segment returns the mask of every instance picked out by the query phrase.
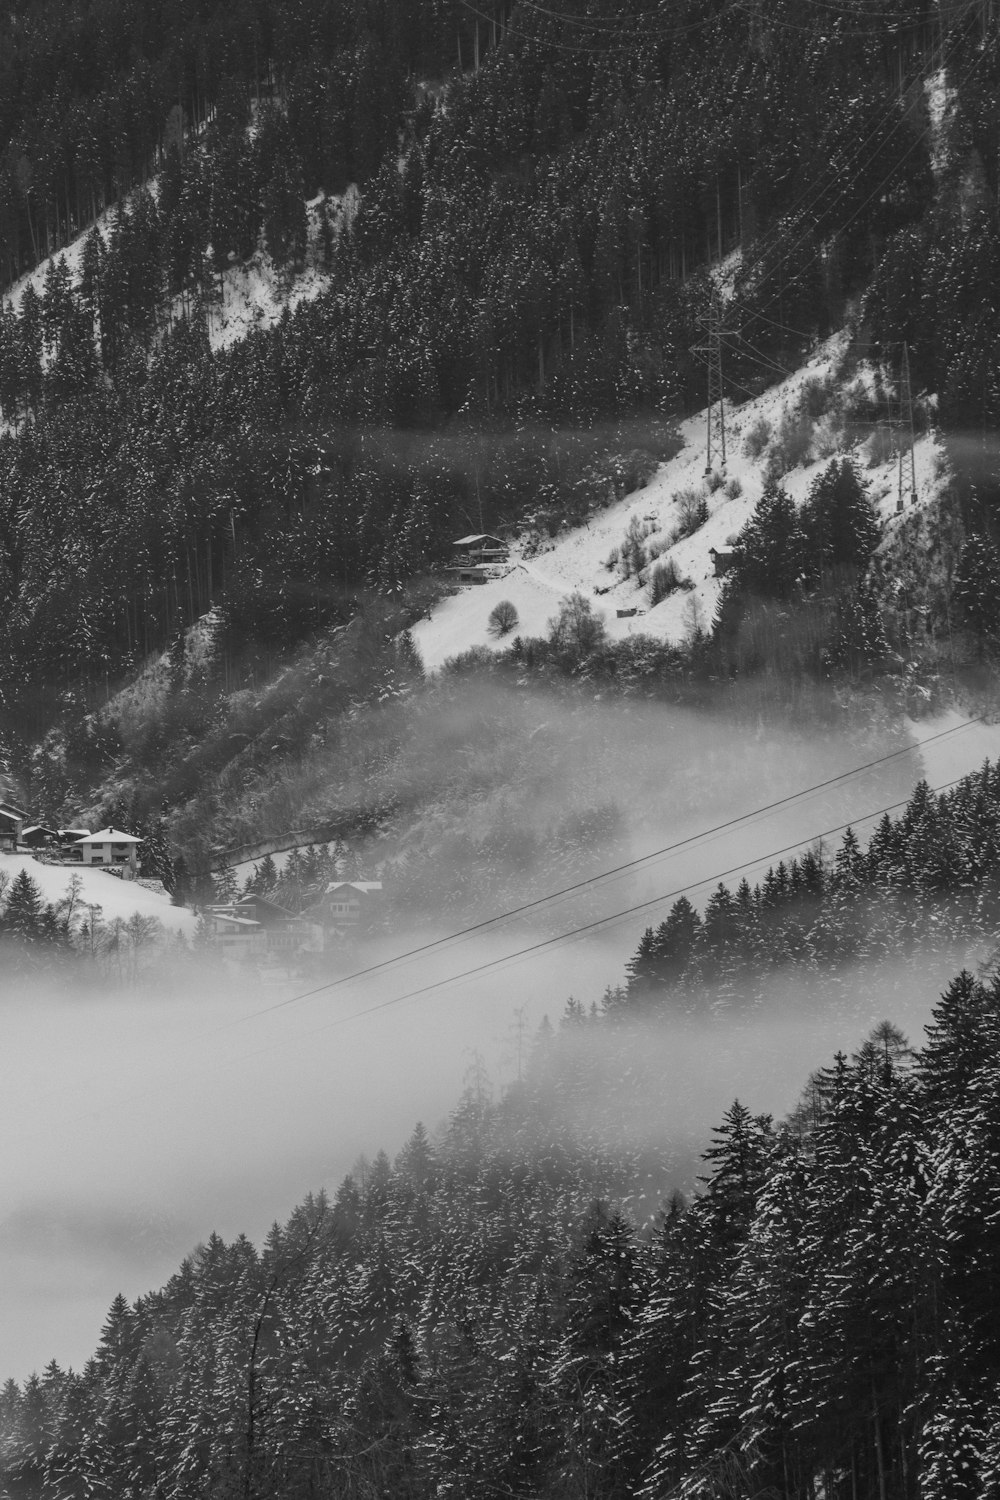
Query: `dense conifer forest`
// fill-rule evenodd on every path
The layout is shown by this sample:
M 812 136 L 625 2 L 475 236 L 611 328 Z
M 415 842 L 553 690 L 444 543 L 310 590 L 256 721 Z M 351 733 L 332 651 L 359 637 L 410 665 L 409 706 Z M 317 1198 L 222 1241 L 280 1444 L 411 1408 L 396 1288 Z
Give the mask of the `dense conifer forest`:
M 94 1357 L 76 1374 L 55 1365 L 0 1394 L 0 1481 L 9 1495 L 404 1496 L 702 1497 L 756 1494 L 944 1500 L 992 1494 L 998 1460 L 996 1303 L 997 1056 L 1000 988 L 960 973 L 941 998 L 921 1051 L 884 1023 L 850 1059 L 841 1054 L 811 1080 L 792 1118 L 778 1124 L 738 1100 L 725 1114 L 706 1153 L 701 1187 L 689 1202 L 676 1194 L 656 1218 L 637 1224 L 626 1202 L 637 1163 L 624 1152 L 553 1125 L 553 1098 L 593 1098 L 582 1034 L 613 1049 L 622 1024 L 569 1013 L 558 1033 L 541 1035 L 523 1081 L 494 1105 L 477 1069 L 444 1130 L 432 1138 L 420 1125 L 393 1162 L 382 1153 L 344 1181 L 333 1200 L 310 1198 L 256 1250 L 247 1240 L 208 1239 L 158 1293 L 112 1305 Z
M 5 15 L 0 50 L 0 260 L 10 280 L 84 230 L 97 212 L 74 277 L 56 256 L 38 294 L 33 285 L 5 306 L 0 334 L 0 584 L 7 725 L 43 729 L 71 687 L 89 700 L 215 602 L 222 608 L 234 661 L 255 644 L 271 653 L 354 613 L 366 590 L 396 592 L 435 562 L 454 527 L 571 510 L 586 468 L 626 417 L 674 414 L 704 402 L 704 370 L 691 352 L 711 297 L 705 269 L 738 243 L 745 250 L 734 288 L 733 392 L 754 390 L 850 313 L 892 379 L 903 339 L 911 344 L 914 386 L 935 392 L 940 425 L 953 436 L 967 504 L 989 508 L 997 480 L 987 444 L 996 401 L 996 17 L 979 5 L 821 8 L 720 6 L 543 8 L 359 5 L 225 7 L 96 4 L 70 10 L 42 0 Z M 329 275 L 328 289 L 273 328 L 213 352 L 205 323 L 225 270 L 258 250 L 292 269 L 308 256 Z M 926 86 L 936 78 L 951 102 L 934 133 Z
M 840 990 L 844 967 L 899 962 L 961 942 L 990 941 L 1000 917 L 995 853 L 1000 824 L 996 820 L 997 770 L 989 765 L 937 796 L 921 781 L 897 818 L 884 813 L 864 850 L 850 827 L 832 854 L 816 848 L 768 870 L 765 880 L 753 887 L 744 879 L 734 892 L 720 882 L 699 914 L 686 895 L 679 898 L 659 926 L 647 928 L 628 966 L 627 987 L 611 999 L 615 1007 L 683 1011 L 701 1006 L 765 1008 L 775 972 L 791 964 L 807 988 Z
M 664 707 L 803 728 L 781 772 L 809 758 L 809 727 L 895 744 L 901 717 L 992 686 L 1000 624 L 1000 219 L 1000 16 L 986 0 L 675 0 L 253 0 L 16 0 L 0 17 L 0 762 L 52 823 L 84 806 L 142 837 L 141 872 L 195 905 L 250 889 L 301 911 L 333 875 L 365 875 L 365 839 L 398 840 L 394 913 L 425 922 L 433 865 L 454 867 L 432 890 L 436 918 L 490 914 L 552 868 L 582 882 L 624 835 L 620 805 L 591 799 L 541 818 L 529 796 L 553 771 L 542 718 L 509 710 L 514 696 L 568 716 Z M 1000 766 L 990 763 L 948 788 L 894 801 L 864 847 L 850 828 L 696 907 L 684 896 L 649 930 L 599 1007 L 569 1002 L 497 1100 L 478 1060 L 448 1121 L 355 1168 L 333 1197 L 311 1196 L 259 1246 L 211 1235 L 158 1292 L 114 1302 L 92 1359 L 0 1390 L 0 1500 L 293 1500 L 304 1497 L 518 1500 L 983 1500 L 1000 1495 L 996 1201 L 1000 1186 L 1000 979 L 961 971 L 942 994 L 921 1047 L 886 1022 L 814 1076 L 785 1121 L 734 1101 L 707 1147 L 621 1129 L 637 1044 L 671 1026 L 712 1036 L 812 1007 L 851 1020 L 927 966 L 990 950 L 1000 915 Z M 543 636 L 497 619 L 498 650 L 471 649 L 428 679 L 407 629 L 436 605 L 455 533 L 530 527 L 543 538 L 638 489 L 679 446 L 679 420 L 705 404 L 705 368 L 694 349 L 721 311 L 725 291 L 727 397 L 753 398 L 840 328 L 845 369 L 871 362 L 850 400 L 815 382 L 783 423 L 760 501 L 733 543 L 717 612 L 673 645 L 641 634 L 613 642 L 584 595 L 565 596 Z M 73 885 L 48 905 L 26 871 L 0 885 L 0 962 L 16 981 L 84 980 L 80 996 L 208 972 L 205 937 L 167 947 L 144 922 L 85 920 Z M 900 404 L 904 353 L 920 425 L 933 425 L 950 469 L 946 504 L 923 533 L 936 582 L 908 595 L 856 458 L 833 452 L 799 506 L 781 481 L 834 398 L 852 443 Z M 308 274 L 311 294 L 239 339 L 218 337 L 232 275 L 266 268 L 287 290 Z M 313 847 L 238 881 L 217 855 L 272 832 L 306 808 L 317 825 Z M 685 586 L 635 526 L 615 554 L 652 603 Z M 706 520 L 711 471 L 682 521 L 690 533 Z

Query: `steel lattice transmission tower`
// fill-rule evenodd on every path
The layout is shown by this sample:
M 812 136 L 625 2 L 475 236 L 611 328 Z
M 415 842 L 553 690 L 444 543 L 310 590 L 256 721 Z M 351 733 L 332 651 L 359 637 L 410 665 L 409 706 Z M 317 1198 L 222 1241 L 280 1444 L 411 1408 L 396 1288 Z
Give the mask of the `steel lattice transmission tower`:
M 905 407 L 907 424 L 909 428 L 909 446 L 908 455 L 910 475 L 910 504 L 916 505 L 918 501 L 915 464 L 915 447 L 916 439 L 909 362 L 908 345 L 904 342 L 902 346 L 901 387 L 901 407 Z M 903 488 L 903 456 L 901 451 L 900 464 L 900 496 Z
M 698 320 L 705 333 L 705 340 L 691 347 L 691 352 L 703 360 L 707 367 L 706 460 L 705 475 L 711 474 L 716 456 L 722 469 L 726 467 L 726 444 L 722 350 L 722 340 L 735 332 L 723 326 L 723 311 L 720 297 L 716 291 L 705 315 Z

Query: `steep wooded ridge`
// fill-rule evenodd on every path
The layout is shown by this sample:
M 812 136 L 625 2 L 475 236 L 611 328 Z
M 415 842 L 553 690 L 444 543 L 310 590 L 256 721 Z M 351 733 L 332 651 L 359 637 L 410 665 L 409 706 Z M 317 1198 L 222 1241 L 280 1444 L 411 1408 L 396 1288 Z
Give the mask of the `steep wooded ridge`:
M 0 28 L 0 726 L 9 767 L 46 817 L 97 804 L 119 827 L 144 825 L 152 870 L 184 885 L 158 816 L 206 883 L 212 849 L 297 824 L 304 807 L 347 844 L 255 871 L 251 885 L 299 905 L 374 829 L 394 862 L 396 911 L 453 920 L 484 913 L 611 864 L 623 810 L 606 796 L 610 765 L 646 710 L 728 712 L 790 735 L 772 770 L 789 784 L 819 753 L 801 726 L 846 725 L 857 762 L 882 753 L 902 714 L 957 688 L 990 686 L 1000 614 L 996 429 L 1000 396 L 1000 22 L 989 4 L 680 1 L 676 4 L 466 3 L 36 3 L 10 7 Z M 993 934 L 1000 905 L 1000 769 L 990 764 L 939 797 L 922 784 L 862 850 L 849 832 L 832 858 L 807 850 L 754 887 L 718 888 L 701 916 L 680 900 L 591 1013 L 572 1002 L 498 1104 L 478 1068 L 449 1121 L 304 1205 L 259 1248 L 211 1237 L 158 1293 L 114 1303 L 94 1358 L 76 1374 L 57 1367 L 0 1393 L 0 1496 L 28 1500 L 414 1496 L 414 1500 L 697 1500 L 756 1495 L 796 1500 L 968 1500 L 1000 1493 L 996 1203 L 1000 1185 L 1000 982 L 960 975 L 943 994 L 922 1052 L 886 1025 L 810 1081 L 801 1105 L 782 1125 L 734 1103 L 708 1151 L 703 1190 L 658 1212 L 663 1187 L 693 1180 L 692 1143 L 621 1128 L 629 1100 L 656 1096 L 654 1027 L 695 1028 L 701 1046 L 810 1004 L 859 1018 L 892 961 L 894 984 Z M 701 344 L 722 288 L 728 396 L 748 400 L 838 329 L 855 391 L 815 380 L 775 437 L 762 497 L 741 532 L 716 616 L 677 641 L 610 638 L 585 597 L 564 597 L 546 635 L 467 654 L 427 681 L 407 629 L 441 594 L 440 566 L 456 533 L 533 524 L 542 536 L 635 489 L 678 445 L 676 419 L 705 403 Z M 899 429 L 904 345 L 919 424 L 934 422 L 951 468 L 931 514 L 911 507 L 886 545 L 859 458 L 889 402 Z M 24 880 L 3 894 L 0 941 L 12 969 L 93 968 L 95 939 Z M 640 808 L 654 778 L 686 809 L 731 775 L 726 749 L 678 730 L 669 782 L 661 745 L 634 776 Z M 240 339 L 217 336 L 236 267 L 264 264 L 290 290 L 308 272 L 310 297 Z M 839 441 L 797 505 L 782 484 L 837 401 Z M 613 564 L 676 591 L 637 525 Z M 729 480 L 712 474 L 684 503 L 688 535 Z M 579 785 L 550 746 L 581 742 Z
M 84 227 L 89 211 L 115 205 L 83 247 L 75 275 L 53 261 L 43 283 L 9 299 L 0 329 L 0 578 L 4 712 L 12 728 L 41 730 L 74 691 L 86 702 L 216 601 L 234 670 L 252 645 L 268 655 L 351 615 L 365 589 L 393 593 L 437 559 L 453 531 L 569 504 L 586 462 L 609 441 L 592 424 L 701 404 L 704 373 L 689 348 L 702 337 L 710 283 L 698 270 L 737 245 L 731 391 L 752 390 L 863 301 L 861 331 L 895 371 L 894 343 L 910 340 L 914 388 L 933 391 L 944 430 L 974 435 L 956 456 L 967 473 L 996 401 L 996 20 L 978 6 L 889 8 L 719 5 L 484 8 L 332 4 L 310 7 L 19 6 L 2 20 L 0 239 L 10 277 Z M 329 270 L 329 289 L 274 327 L 214 350 L 205 329 L 227 269 L 259 249 L 292 271 L 307 255 Z M 310 227 L 303 201 L 352 182 L 363 188 L 356 213 L 320 211 Z M 588 441 L 554 442 L 553 423 L 592 432 Z
M 888 1022 L 850 1060 L 842 1055 L 812 1079 L 793 1118 L 779 1126 L 735 1102 L 707 1150 L 704 1189 L 688 1206 L 678 1197 L 645 1233 L 599 1195 L 626 1191 L 639 1163 L 602 1149 L 600 1128 L 561 1130 L 552 1101 L 594 1104 L 593 1051 L 629 1054 L 627 1027 L 569 1011 L 558 1033 L 541 1036 L 524 1080 L 495 1106 L 476 1077 L 436 1140 L 419 1126 L 393 1163 L 384 1154 L 344 1181 L 333 1202 L 310 1198 L 257 1250 L 245 1240 L 209 1239 L 158 1293 L 113 1303 L 94 1358 L 77 1374 L 56 1366 L 0 1393 L 0 1481 L 11 1496 L 339 1496 L 695 1498 L 753 1494 L 943 1500 L 991 1494 L 1000 1461 L 995 1392 L 998 1375 L 997 1243 L 991 1207 L 1000 1188 L 1000 987 L 960 974 L 937 1005 L 924 1050 L 914 1054 Z

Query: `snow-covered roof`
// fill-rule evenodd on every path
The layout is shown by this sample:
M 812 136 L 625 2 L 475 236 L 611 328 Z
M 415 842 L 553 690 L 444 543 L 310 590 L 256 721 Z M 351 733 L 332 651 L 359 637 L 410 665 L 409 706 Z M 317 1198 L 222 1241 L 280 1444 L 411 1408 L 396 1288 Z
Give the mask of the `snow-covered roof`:
M 90 830 L 86 828 L 60 828 L 56 830 L 57 834 L 60 838 L 71 838 L 75 840 L 79 840 L 89 835 Z
M 17 814 L 5 808 L 0 807 L 0 818 L 4 819 L 8 822 L 13 823 L 21 822 L 22 818 Z
M 110 827 L 78 839 L 77 843 L 91 845 L 112 843 L 117 844 L 133 844 L 138 845 L 144 841 L 140 838 Z
M 49 835 L 54 835 L 55 831 L 50 826 L 33 824 L 24 827 L 21 831 L 21 837 L 23 838 L 33 833 L 43 833 Z
M 452 545 L 456 547 L 467 546 L 482 542 L 493 542 L 500 546 L 504 546 L 505 544 L 502 539 L 490 534 L 472 534 L 456 540 Z
M 367 893 L 382 890 L 382 883 L 377 881 L 336 881 L 330 883 L 326 889 L 326 895 L 353 889 L 363 893 Z

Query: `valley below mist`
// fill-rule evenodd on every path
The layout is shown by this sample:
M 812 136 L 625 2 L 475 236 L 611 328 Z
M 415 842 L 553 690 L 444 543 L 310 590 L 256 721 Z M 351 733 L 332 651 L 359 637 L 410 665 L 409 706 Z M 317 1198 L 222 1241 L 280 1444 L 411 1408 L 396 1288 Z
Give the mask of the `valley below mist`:
M 916 726 L 927 747 L 698 839 L 693 836 L 879 755 L 828 735 L 780 787 L 781 741 L 772 733 L 758 746 L 715 720 L 705 732 L 740 765 L 738 806 L 722 775 L 717 796 L 682 810 L 648 796 L 651 741 L 638 735 L 643 789 L 634 795 L 629 757 L 621 751 L 619 784 L 607 790 L 629 811 L 621 864 L 690 837 L 692 842 L 561 902 L 298 999 L 316 983 L 270 985 L 232 978 L 96 995 L 8 984 L 0 1003 L 5 1039 L 0 1115 L 5 1143 L 0 1224 L 0 1324 L 4 1328 L 2 1376 L 21 1378 L 53 1359 L 76 1368 L 93 1352 L 108 1306 L 119 1290 L 131 1299 L 164 1281 L 213 1229 L 227 1239 L 244 1232 L 256 1241 L 310 1191 L 333 1191 L 362 1155 L 398 1151 L 419 1119 L 433 1131 L 454 1107 L 471 1068 L 486 1068 L 495 1096 L 511 1085 L 544 1015 L 556 1026 L 570 995 L 587 1009 L 620 980 L 643 927 L 662 920 L 672 896 L 684 889 L 698 906 L 722 877 L 756 879 L 788 848 L 811 844 L 818 834 L 851 817 L 863 837 L 874 812 L 905 797 L 920 773 L 940 786 L 998 753 L 1000 730 L 978 723 L 962 729 L 957 715 Z M 616 1044 L 617 1080 L 602 1079 L 599 1041 L 592 1061 L 596 1105 L 585 1120 L 566 1116 L 565 1129 L 603 1133 L 609 1146 L 659 1155 L 659 1187 L 691 1190 L 712 1128 L 736 1095 L 754 1111 L 783 1115 L 796 1104 L 811 1071 L 860 1046 L 875 1023 L 890 1019 L 916 1043 L 941 988 L 963 962 L 975 966 L 984 953 L 951 951 L 869 981 L 863 972 L 844 977 L 842 1004 L 819 1011 L 795 983 L 776 982 L 773 1005 L 752 1015 L 662 1019 L 631 1028 Z M 415 922 L 363 952 L 362 968 L 448 936 L 456 922 Z M 593 931 L 522 953 L 579 924 L 596 922 Z M 543 890 L 560 889 L 558 872 L 535 871 Z M 685 761 L 694 727 L 685 721 Z M 671 712 L 661 709 L 665 745 Z

